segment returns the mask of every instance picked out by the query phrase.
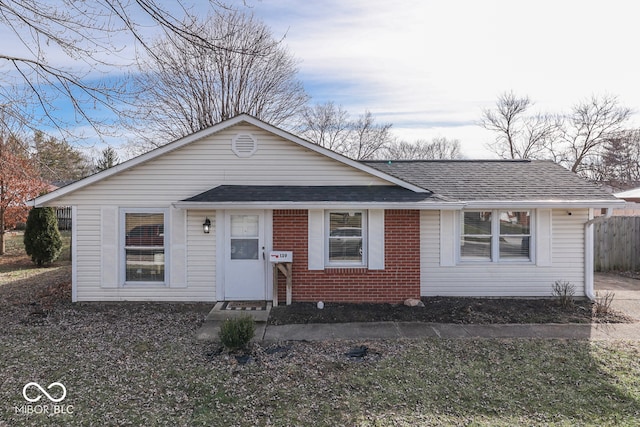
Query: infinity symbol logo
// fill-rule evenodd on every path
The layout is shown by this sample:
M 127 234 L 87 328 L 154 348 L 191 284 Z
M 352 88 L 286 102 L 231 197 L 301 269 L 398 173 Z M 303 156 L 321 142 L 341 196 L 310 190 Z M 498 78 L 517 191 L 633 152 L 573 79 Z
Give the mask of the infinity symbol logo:
M 48 385 L 47 389 L 57 386 L 62 389 L 62 396 L 58 398 L 53 397 L 43 388 L 38 383 L 34 382 L 29 382 L 24 386 L 23 391 L 23 397 L 28 401 L 33 403 L 39 401 L 43 395 L 39 395 L 35 398 L 31 398 L 27 396 L 27 389 L 32 386 L 35 387 L 51 401 L 55 403 L 60 402 L 65 399 L 67 391 L 65 387 L 62 383 L 58 382 L 54 382 Z

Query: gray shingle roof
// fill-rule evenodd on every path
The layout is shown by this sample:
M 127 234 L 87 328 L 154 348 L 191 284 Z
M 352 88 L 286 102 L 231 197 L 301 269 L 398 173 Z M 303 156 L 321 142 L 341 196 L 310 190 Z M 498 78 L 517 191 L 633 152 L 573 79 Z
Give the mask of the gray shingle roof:
M 520 200 L 524 201 L 547 200 L 616 200 L 612 195 L 564 168 L 550 161 L 508 160 L 467 160 L 451 161 L 441 160 L 439 161 L 365 161 L 364 164 L 435 193 L 452 199 L 466 201 L 489 200 Z
M 184 202 L 393 202 L 402 203 L 440 201 L 444 199 L 429 193 L 419 193 L 397 186 L 271 186 L 249 185 L 222 185 L 182 201 Z

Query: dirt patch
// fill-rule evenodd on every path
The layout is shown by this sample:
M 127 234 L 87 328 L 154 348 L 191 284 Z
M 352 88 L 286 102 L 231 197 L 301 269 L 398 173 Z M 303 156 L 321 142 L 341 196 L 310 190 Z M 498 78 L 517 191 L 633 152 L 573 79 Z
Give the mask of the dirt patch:
M 461 324 L 520 324 L 543 323 L 624 323 L 633 321 L 622 313 L 610 313 L 604 317 L 595 315 L 592 302 L 578 299 L 572 307 L 562 308 L 557 301 L 550 299 L 497 299 L 442 297 L 422 298 L 425 307 L 408 307 L 401 304 L 372 304 L 326 303 L 323 310 L 318 309 L 315 303 L 295 303 L 289 306 L 281 306 L 272 308 L 268 322 L 272 325 L 318 323 L 372 322 L 383 321 L 408 321 Z

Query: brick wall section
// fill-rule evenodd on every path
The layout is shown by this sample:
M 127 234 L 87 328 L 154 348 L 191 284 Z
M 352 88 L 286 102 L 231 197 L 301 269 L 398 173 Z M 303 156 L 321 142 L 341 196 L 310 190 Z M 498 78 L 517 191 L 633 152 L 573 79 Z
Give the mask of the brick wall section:
M 273 210 L 273 234 L 274 250 L 293 250 L 293 301 L 360 302 L 382 302 L 399 303 L 408 298 L 420 298 L 420 216 L 418 210 L 385 210 L 385 270 L 369 270 L 365 268 L 332 268 L 321 271 L 311 271 L 307 269 L 308 233 L 308 212 L 304 210 Z M 285 301 L 285 281 L 280 273 L 278 287 L 279 301 Z

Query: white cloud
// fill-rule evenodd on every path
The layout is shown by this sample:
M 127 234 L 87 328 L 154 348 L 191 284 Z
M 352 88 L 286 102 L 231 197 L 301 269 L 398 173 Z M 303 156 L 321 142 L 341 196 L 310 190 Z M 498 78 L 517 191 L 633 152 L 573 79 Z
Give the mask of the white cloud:
M 482 109 L 492 106 L 500 93 L 511 90 L 536 100 L 536 109 L 547 111 L 566 110 L 580 100 L 594 94 L 608 93 L 618 95 L 622 103 L 640 112 L 640 57 L 636 54 L 638 5 L 626 0 L 597 1 L 593 0 L 542 0 L 535 2 L 516 2 L 508 0 L 405 0 L 398 2 L 383 0 L 247 0 L 254 13 L 272 27 L 276 36 L 283 36 L 291 52 L 300 60 L 300 76 L 316 102 L 331 100 L 341 104 L 354 115 L 370 109 L 381 122 L 392 122 L 397 135 L 406 139 L 430 138 L 437 135 L 461 139 L 466 154 L 471 157 L 490 157 L 491 153 L 482 148 L 493 136 L 474 124 L 480 117 Z M 126 48 L 109 60 L 128 64 L 135 55 L 134 44 L 128 42 L 125 34 L 113 34 L 114 41 Z M 17 55 L 23 53 L 15 37 L 5 28 L 0 27 L 0 51 Z M 61 52 L 48 46 L 47 55 L 52 64 L 79 67 L 83 64 L 73 63 Z M 195 7 L 204 11 L 209 2 L 194 0 Z M 640 126 L 640 115 L 635 114 L 634 125 Z M 175 3 L 165 0 L 166 7 L 176 7 Z M 236 0 L 240 8 L 245 2 Z
M 468 156 L 490 157 L 491 153 L 477 147 L 489 141 L 492 136 L 471 123 L 479 119 L 482 109 L 493 105 L 498 94 L 510 90 L 535 99 L 537 109 L 548 111 L 566 110 L 580 100 L 594 94 L 609 93 L 619 95 L 621 102 L 640 111 L 640 61 L 635 53 L 637 8 L 633 2 L 617 1 L 542 1 L 527 3 L 503 0 L 485 1 L 405 1 L 359 0 L 311 2 L 265 0 L 255 4 L 255 13 L 273 27 L 275 34 L 287 34 L 285 41 L 294 55 L 301 59 L 301 74 L 309 90 L 316 100 L 335 100 L 356 115 L 368 107 L 380 120 L 393 122 L 397 133 L 404 135 L 423 133 L 462 138 Z

